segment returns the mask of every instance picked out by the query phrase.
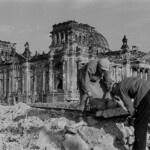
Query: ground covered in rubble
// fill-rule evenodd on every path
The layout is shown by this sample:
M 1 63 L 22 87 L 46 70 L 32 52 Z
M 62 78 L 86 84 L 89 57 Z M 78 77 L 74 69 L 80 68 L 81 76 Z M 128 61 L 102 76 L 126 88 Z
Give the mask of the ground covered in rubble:
M 13 106 L 0 106 L 0 149 L 3 150 L 48 150 L 87 150 L 91 149 L 98 150 L 125 150 L 131 148 L 134 140 L 133 133 L 133 128 L 128 127 L 124 125 L 125 119 L 121 118 L 117 119 L 108 119 L 106 120 L 96 119 L 90 116 L 85 117 L 84 122 L 78 122 L 78 114 L 71 112 L 60 111 L 48 110 L 33 108 L 23 103 L 19 103 Z

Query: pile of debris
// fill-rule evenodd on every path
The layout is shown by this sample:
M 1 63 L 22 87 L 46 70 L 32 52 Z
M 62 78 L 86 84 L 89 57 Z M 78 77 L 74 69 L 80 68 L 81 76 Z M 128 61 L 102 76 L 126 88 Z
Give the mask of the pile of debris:
M 13 106 L 0 106 L 0 149 L 5 150 L 66 150 L 88 150 L 92 149 L 97 150 L 110 150 L 108 149 L 117 150 L 122 150 L 131 149 L 134 141 L 133 128 L 124 125 L 125 118 L 100 120 L 96 118 L 89 116 L 85 117 L 85 120 L 81 122 L 77 122 L 77 116 L 79 115 L 72 112 L 48 110 L 33 108 L 23 103 L 19 103 Z

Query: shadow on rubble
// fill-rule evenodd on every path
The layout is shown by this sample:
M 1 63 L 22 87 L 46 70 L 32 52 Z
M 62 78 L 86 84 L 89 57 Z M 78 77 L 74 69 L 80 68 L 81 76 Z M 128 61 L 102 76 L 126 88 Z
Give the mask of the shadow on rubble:
M 123 138 L 124 140 L 124 136 L 123 134 L 119 128 L 116 124 L 120 124 L 124 122 L 125 122 L 126 117 L 109 118 L 106 119 L 102 118 L 97 118 L 92 116 L 93 120 L 92 118 L 91 122 L 94 122 L 95 120 L 95 125 L 90 123 L 90 127 L 93 128 L 99 129 L 97 130 L 101 132 L 100 136 L 101 134 L 106 135 L 106 141 L 107 142 L 106 145 L 112 144 L 114 147 L 114 148 L 122 150 L 126 150 L 125 144 Z M 90 116 L 87 117 L 86 116 L 85 121 L 89 124 L 88 122 L 91 120 L 86 119 Z M 102 133 L 103 131 L 104 133 L 104 134 Z M 107 135 L 111 135 L 109 136 L 107 136 Z M 97 137 L 98 140 L 99 137 Z M 103 139 L 103 137 L 100 138 Z M 96 132 L 95 135 L 97 134 Z M 100 135 L 96 135 L 98 136 Z M 114 138 L 111 138 L 112 137 Z
M 76 119 L 79 117 L 76 117 L 80 115 L 79 114 L 78 112 L 70 112 L 62 110 L 63 111 L 57 110 L 48 110 L 42 109 L 33 108 L 29 109 L 27 113 L 26 114 L 26 115 L 17 116 L 17 117 L 12 121 L 17 122 L 22 119 L 24 119 L 28 117 L 37 117 L 43 121 L 49 120 L 53 118 L 59 118 L 64 117 L 69 120 L 75 121 L 75 122 L 79 121 Z

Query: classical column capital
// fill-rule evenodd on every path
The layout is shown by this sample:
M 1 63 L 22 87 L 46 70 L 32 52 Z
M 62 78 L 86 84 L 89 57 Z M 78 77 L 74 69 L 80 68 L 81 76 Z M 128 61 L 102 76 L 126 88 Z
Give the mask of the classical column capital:
M 3 69 L 3 71 L 2 69 L 3 73 L 7 73 L 7 69 Z
M 145 70 L 145 73 L 148 73 L 149 71 L 149 69 L 147 67 Z

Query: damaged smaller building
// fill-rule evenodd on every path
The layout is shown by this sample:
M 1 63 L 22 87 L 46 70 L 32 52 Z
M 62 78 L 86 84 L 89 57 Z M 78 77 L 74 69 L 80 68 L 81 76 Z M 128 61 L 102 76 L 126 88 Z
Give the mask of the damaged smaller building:
M 128 45 L 126 36 L 124 36 L 122 40 L 122 45 L 120 49 L 120 50 L 115 51 L 111 51 L 101 55 L 105 56 L 103 57 L 108 57 L 111 62 L 112 62 L 111 73 L 111 77 L 114 81 L 118 82 L 122 80 L 123 78 L 132 76 L 137 77 L 137 76 L 141 78 L 146 80 L 150 80 L 150 72 L 149 74 L 150 66 L 150 53 L 146 53 L 142 51 L 139 50 L 137 46 L 132 46 L 131 50 Z

